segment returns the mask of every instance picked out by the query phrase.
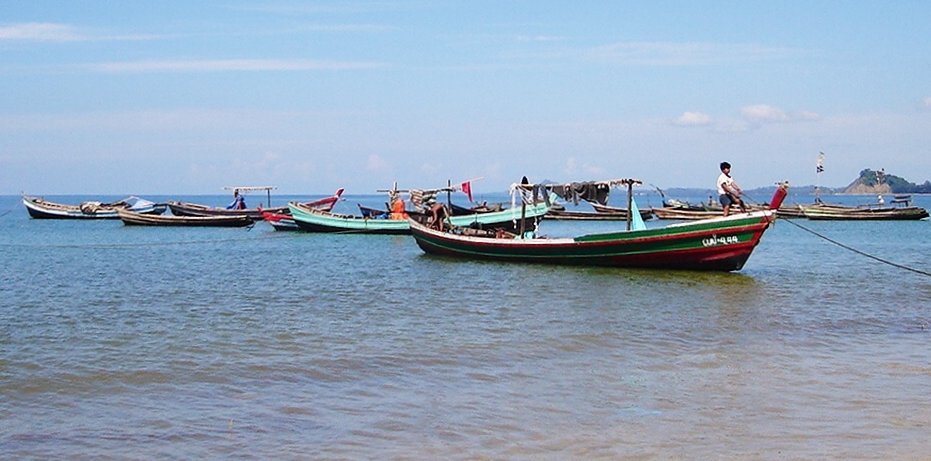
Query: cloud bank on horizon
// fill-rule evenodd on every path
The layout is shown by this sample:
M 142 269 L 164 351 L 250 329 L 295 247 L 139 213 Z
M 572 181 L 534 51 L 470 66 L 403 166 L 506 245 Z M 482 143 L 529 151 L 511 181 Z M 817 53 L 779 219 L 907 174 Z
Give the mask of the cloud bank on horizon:
M 8 4 L 0 24 L 0 168 L 0 194 L 180 194 L 219 193 L 228 184 L 275 184 L 282 193 L 327 193 L 344 186 L 348 193 L 371 193 L 397 182 L 403 187 L 429 187 L 476 177 L 485 178 L 475 189 L 498 193 L 525 174 L 533 180 L 571 181 L 633 177 L 664 187 L 711 187 L 720 161 L 728 160 L 744 188 L 782 182 L 814 184 L 817 153 L 826 152 L 822 185 L 846 185 L 864 168 L 881 169 L 914 182 L 931 181 L 931 46 L 929 42 L 931 3 L 905 1 L 882 6 L 854 2 L 841 10 L 827 4 L 778 5 L 718 3 L 572 6 L 561 2 L 276 2 L 265 4 L 166 1 L 155 4 L 72 3 L 51 1 Z

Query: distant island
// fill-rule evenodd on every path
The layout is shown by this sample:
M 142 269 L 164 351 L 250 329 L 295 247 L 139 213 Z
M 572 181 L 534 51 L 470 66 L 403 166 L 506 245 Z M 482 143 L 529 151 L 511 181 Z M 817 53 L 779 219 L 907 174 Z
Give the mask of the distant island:
M 846 187 L 840 190 L 835 190 L 835 192 L 850 194 L 899 194 L 922 193 L 931 193 L 931 182 L 926 180 L 923 184 L 918 184 L 912 183 L 898 176 L 885 173 L 883 170 L 878 171 L 874 171 L 870 169 L 865 169 L 860 172 L 859 177 Z

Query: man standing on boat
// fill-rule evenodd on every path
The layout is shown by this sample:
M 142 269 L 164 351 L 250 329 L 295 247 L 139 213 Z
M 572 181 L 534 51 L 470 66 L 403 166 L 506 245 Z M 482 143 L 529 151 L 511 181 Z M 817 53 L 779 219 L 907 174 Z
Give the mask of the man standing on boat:
M 719 200 L 723 208 L 723 215 L 728 217 L 731 205 L 736 204 L 740 207 L 743 212 L 747 211 L 744 203 L 740 196 L 742 191 L 735 181 L 730 175 L 731 165 L 727 162 L 721 162 L 720 167 L 721 173 L 718 178 L 716 186 L 719 196 Z

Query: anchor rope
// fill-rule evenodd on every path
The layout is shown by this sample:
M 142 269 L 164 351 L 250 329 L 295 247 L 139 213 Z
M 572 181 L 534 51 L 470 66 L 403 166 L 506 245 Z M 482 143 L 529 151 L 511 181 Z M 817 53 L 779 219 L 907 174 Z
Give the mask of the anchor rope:
M 830 238 L 820 233 L 795 222 L 791 219 L 782 219 L 782 221 L 787 222 L 828 242 L 847 250 L 860 255 L 891 266 L 929 277 L 931 277 L 931 273 L 893 262 L 865 252 Z M 755 203 L 760 203 L 758 201 L 751 199 Z
M 913 268 L 884 259 L 857 249 L 837 241 L 797 223 L 790 219 L 783 219 L 783 221 L 788 222 L 793 225 L 822 239 L 847 250 L 885 264 L 901 269 L 909 271 L 926 276 L 931 277 L 931 273 L 921 270 Z

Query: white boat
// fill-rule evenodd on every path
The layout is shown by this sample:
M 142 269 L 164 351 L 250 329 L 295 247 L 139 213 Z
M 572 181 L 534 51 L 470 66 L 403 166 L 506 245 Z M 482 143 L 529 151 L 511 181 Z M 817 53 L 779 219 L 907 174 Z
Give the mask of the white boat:
M 31 217 L 35 219 L 119 219 L 118 210 L 127 210 L 142 214 L 160 215 L 165 212 L 167 205 L 157 203 L 134 196 L 131 196 L 116 202 L 85 201 L 77 205 L 64 204 L 48 201 L 40 197 L 23 195 L 22 199 L 23 203 Z

